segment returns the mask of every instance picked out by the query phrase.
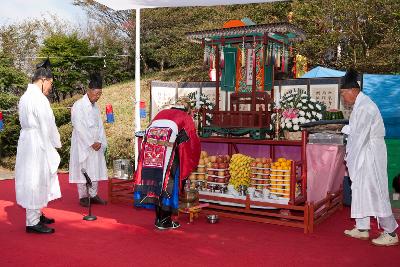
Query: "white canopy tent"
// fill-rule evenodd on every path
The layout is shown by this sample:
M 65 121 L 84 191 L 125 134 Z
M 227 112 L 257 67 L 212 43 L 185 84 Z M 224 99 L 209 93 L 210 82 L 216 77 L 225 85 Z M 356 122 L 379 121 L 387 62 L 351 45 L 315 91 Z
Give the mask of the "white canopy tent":
M 95 1 L 115 10 L 120 10 L 137 9 L 146 8 L 169 7 L 173 7 L 196 6 L 206 6 L 229 5 L 239 4 L 260 3 L 273 2 L 284 1 L 288 0 L 185 0 L 125 0 L 99 0 Z
M 185 0 L 116 0 L 95 0 L 99 3 L 117 11 L 120 10 L 125 10 L 136 9 L 136 19 L 135 28 L 136 32 L 135 49 L 135 102 L 135 131 L 141 131 L 140 118 L 140 108 L 138 103 L 140 102 L 140 9 L 146 8 L 169 7 L 178 7 L 201 6 L 233 5 L 236 4 L 265 3 L 271 2 L 288 1 L 286 0 Z M 138 148 L 135 145 L 135 161 L 137 165 Z

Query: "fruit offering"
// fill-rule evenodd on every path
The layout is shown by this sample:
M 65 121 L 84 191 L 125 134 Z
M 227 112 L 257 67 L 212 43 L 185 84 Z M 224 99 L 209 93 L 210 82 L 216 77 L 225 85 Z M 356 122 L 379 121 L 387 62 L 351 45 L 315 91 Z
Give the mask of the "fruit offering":
M 210 184 L 225 185 L 228 183 L 230 177 L 229 170 L 229 159 L 230 159 L 229 155 L 219 155 L 215 156 L 211 156 L 209 157 L 209 161 L 206 166 L 207 168 L 207 182 L 208 186 Z
M 268 181 L 269 179 L 270 171 L 270 167 L 272 162 L 272 158 L 267 158 L 263 157 L 265 158 L 256 158 L 251 164 L 251 176 L 250 181 L 251 179 L 250 185 L 258 190 L 261 190 L 268 187 L 269 185 Z
M 230 184 L 234 185 L 235 189 L 238 190 L 240 186 L 249 186 L 250 184 L 251 167 L 251 163 L 255 160 L 254 159 L 248 156 L 238 153 L 240 154 L 233 154 L 229 165 L 229 170 L 231 177 L 229 183 Z
M 278 160 L 277 161 L 272 163 L 271 165 L 270 180 L 270 193 L 274 194 L 280 197 L 289 198 L 290 192 L 290 187 L 291 165 L 292 160 L 288 160 L 284 158 L 278 158 Z
M 191 188 L 194 188 L 197 181 L 201 181 L 205 182 L 206 180 L 206 172 L 207 174 L 206 168 L 206 164 L 209 160 L 208 159 L 208 155 L 206 151 L 201 151 L 199 162 L 196 170 L 195 170 L 189 175 L 189 179 L 191 182 Z

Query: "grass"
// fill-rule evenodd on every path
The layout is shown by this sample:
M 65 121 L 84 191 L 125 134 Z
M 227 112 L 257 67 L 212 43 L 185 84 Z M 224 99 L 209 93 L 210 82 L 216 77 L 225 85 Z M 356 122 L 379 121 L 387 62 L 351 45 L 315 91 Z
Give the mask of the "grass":
M 105 109 L 107 104 L 111 104 L 113 108 L 115 122 L 111 124 L 105 123 L 106 134 L 109 145 L 107 156 L 107 160 L 110 167 L 112 160 L 124 158 L 134 160 L 134 131 L 135 89 L 135 81 L 131 81 L 104 87 L 102 96 L 98 102 L 99 107 L 102 113 L 102 118 L 106 119 Z M 178 68 L 160 72 L 156 72 L 141 76 L 141 100 L 146 102 L 146 111 L 147 117 L 141 120 L 141 128 L 145 129 L 150 121 L 149 115 L 150 107 L 150 85 L 152 80 L 169 81 L 199 81 L 207 79 L 207 72 L 199 67 L 190 67 L 186 68 Z

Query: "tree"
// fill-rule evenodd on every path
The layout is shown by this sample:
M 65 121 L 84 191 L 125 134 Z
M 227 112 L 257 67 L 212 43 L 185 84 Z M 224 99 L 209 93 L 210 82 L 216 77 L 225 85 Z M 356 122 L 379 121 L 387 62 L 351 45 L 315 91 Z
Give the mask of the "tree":
M 45 39 L 43 46 L 40 50 L 39 55 L 43 57 L 51 56 L 52 69 L 54 78 L 54 86 L 64 99 L 69 94 L 70 96 L 78 90 L 82 90 L 86 85 L 89 73 L 101 69 L 102 59 L 97 58 L 92 56 L 96 55 L 96 49 L 92 47 L 87 39 L 82 39 L 78 38 L 77 32 L 70 35 L 62 34 L 55 34 Z
M 31 71 L 31 67 L 35 56 L 39 48 L 40 37 L 41 31 L 41 22 L 36 20 L 2 26 L 0 29 L 1 51 L 3 57 L 8 59 L 7 63 L 9 66 L 13 66 L 19 70 L 28 73 Z
M 396 0 L 369 0 L 357 1 L 335 0 L 328 1 L 314 0 L 307 1 L 293 0 L 292 9 L 294 13 L 294 23 L 303 28 L 307 33 L 307 40 L 298 46 L 300 52 L 309 58 L 311 65 L 322 65 L 341 69 L 353 66 L 362 71 L 371 73 L 378 72 L 391 72 L 400 70 L 399 66 L 394 64 L 399 61 L 399 17 L 400 3 Z M 394 53 L 387 53 L 388 49 Z
M 164 8 L 146 9 L 142 10 L 141 21 L 141 55 L 143 70 L 145 72 L 152 70 L 161 70 L 182 66 L 196 65 L 200 64 L 203 52 L 199 45 L 190 43 L 185 37 L 185 33 L 198 30 L 203 30 L 221 28 L 224 22 L 231 19 L 240 19 L 244 17 L 253 17 L 256 22 L 260 23 L 275 22 L 282 18 L 286 18 L 286 11 L 289 7 L 289 3 L 278 3 L 273 5 L 269 4 L 237 5 L 232 6 L 206 7 Z M 135 35 L 135 14 L 128 11 L 114 11 L 92 0 L 75 0 L 74 3 L 86 9 L 90 16 L 107 25 L 111 25 L 124 34 L 127 39 L 128 49 L 130 53 L 134 52 L 133 42 Z
M 286 21 L 288 13 L 292 11 L 294 15 L 293 23 L 304 30 L 307 35 L 307 41 L 295 45 L 296 50 L 307 57 L 311 66 L 320 65 L 341 69 L 354 66 L 361 71 L 372 73 L 400 73 L 400 0 L 361 0 L 357 1 L 337 0 L 324 1 L 320 0 L 294 0 L 290 2 L 211 7 L 193 8 L 172 8 L 146 9 L 142 11 L 141 31 L 142 35 L 142 54 L 144 70 L 153 69 L 162 69 L 166 67 L 174 67 L 182 65 L 196 64 L 196 59 L 201 60 L 201 49 L 189 44 L 184 38 L 184 32 L 220 28 L 226 20 L 248 17 L 257 23 L 268 23 Z M 85 0 L 75 2 L 85 2 L 87 9 L 105 22 L 113 24 L 133 40 L 134 34 L 134 14 L 126 12 L 121 13 L 112 11 L 101 5 L 92 5 L 96 1 Z
M 27 85 L 28 81 L 26 74 L 19 70 L 15 68 L 12 59 L 8 57 L 4 57 L 3 53 L 0 53 L 0 92 L 16 93 L 20 93 Z
M 102 24 L 90 25 L 90 29 L 87 34 L 87 37 L 90 43 L 96 50 L 98 55 L 102 56 L 102 65 L 101 67 L 105 84 L 114 84 L 129 79 L 133 79 L 134 70 L 131 56 L 127 50 L 127 43 L 124 37 L 123 39 L 120 33 L 113 26 Z

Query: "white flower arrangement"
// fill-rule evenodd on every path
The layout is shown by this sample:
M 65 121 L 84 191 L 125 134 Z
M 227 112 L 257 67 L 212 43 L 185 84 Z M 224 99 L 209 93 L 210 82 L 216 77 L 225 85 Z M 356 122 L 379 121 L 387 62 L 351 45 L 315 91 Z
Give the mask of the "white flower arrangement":
M 306 92 L 302 90 L 296 91 L 289 91 L 281 98 L 280 105 L 282 111 L 281 124 L 281 130 L 296 131 L 300 130 L 301 124 L 307 123 L 313 121 L 317 121 L 322 119 L 324 110 L 326 109 L 324 104 L 317 101 L 309 96 Z M 272 118 L 275 119 L 275 117 Z
M 200 95 L 200 99 L 198 99 L 198 92 L 192 92 L 187 95 L 187 97 L 191 100 L 190 104 L 192 109 L 194 110 L 204 108 L 210 110 L 214 109 L 215 104 L 211 102 L 211 101 L 207 95 L 203 94 Z M 206 125 L 210 125 L 212 120 L 212 116 L 208 114 L 206 114 Z M 200 113 L 195 113 L 194 115 L 194 119 L 198 119 L 197 118 L 198 115 L 201 122 L 202 120 L 202 114 Z M 199 103 L 199 107 L 197 107 L 197 100 L 199 100 L 198 105 Z

